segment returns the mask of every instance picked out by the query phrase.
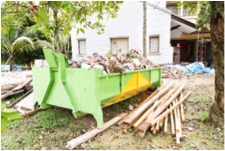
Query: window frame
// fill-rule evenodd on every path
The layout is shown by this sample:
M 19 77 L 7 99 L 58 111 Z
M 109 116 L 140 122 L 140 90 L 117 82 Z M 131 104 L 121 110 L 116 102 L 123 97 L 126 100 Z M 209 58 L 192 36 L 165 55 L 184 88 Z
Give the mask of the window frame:
M 160 54 L 160 35 L 150 35 L 149 38 L 149 52 L 148 50 L 149 54 Z M 156 52 L 151 52 L 151 38 L 158 38 L 158 51 Z
M 81 54 L 80 51 L 80 41 L 85 41 L 85 48 L 86 46 L 86 38 L 79 38 L 78 40 L 77 38 L 78 46 L 78 55 L 82 56 L 87 55 L 87 49 L 85 50 L 85 54 Z

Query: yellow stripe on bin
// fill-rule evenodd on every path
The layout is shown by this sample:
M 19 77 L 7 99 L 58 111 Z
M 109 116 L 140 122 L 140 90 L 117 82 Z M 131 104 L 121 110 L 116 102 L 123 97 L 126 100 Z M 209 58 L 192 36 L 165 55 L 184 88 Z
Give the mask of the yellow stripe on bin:
M 143 91 L 150 87 L 152 83 L 147 79 L 139 72 L 137 73 L 135 73 L 131 79 L 127 82 L 123 89 L 121 93 L 105 103 L 103 106 L 104 107 L 111 105 L 126 99 L 130 97 L 135 95 L 141 91 Z

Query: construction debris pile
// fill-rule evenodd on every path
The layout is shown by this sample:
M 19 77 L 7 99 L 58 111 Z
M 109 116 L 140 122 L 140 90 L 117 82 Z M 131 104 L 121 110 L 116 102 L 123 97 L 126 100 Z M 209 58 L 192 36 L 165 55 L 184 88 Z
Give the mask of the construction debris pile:
M 182 92 L 185 86 L 184 84 L 180 86 L 176 86 L 172 88 L 173 83 L 171 83 L 171 84 L 165 87 L 165 86 L 158 89 L 145 100 L 136 108 L 133 110 L 119 122 L 118 121 L 118 125 L 124 124 L 125 131 L 130 128 L 133 127 L 139 131 L 140 133 L 140 137 L 144 137 L 146 132 L 148 130 L 155 134 L 161 130 L 162 132 L 163 130 L 166 135 L 168 132 L 168 127 L 172 128 L 171 129 L 171 135 L 174 136 L 176 135 L 176 141 L 177 145 L 181 145 L 180 140 L 182 137 L 182 124 L 185 120 L 183 105 L 183 103 L 191 93 L 191 92 L 186 93 L 184 96 Z M 170 126 L 169 124 L 170 121 Z
M 77 68 L 96 69 L 100 69 L 102 70 L 104 74 L 117 73 L 122 73 L 135 70 L 148 69 L 154 68 L 155 67 L 159 67 L 159 66 L 154 64 L 147 59 L 142 56 L 141 53 L 136 50 L 130 50 L 128 53 L 124 54 L 115 54 L 111 55 L 109 54 L 103 55 L 99 55 L 96 53 L 92 54 L 92 56 L 87 58 L 85 58 L 79 61 L 80 60 L 75 60 L 71 61 L 73 62 L 70 67 L 73 68 Z
M 6 107 L 9 108 L 13 108 L 17 109 L 23 116 L 23 114 L 33 110 L 34 108 L 33 93 L 32 75 L 31 71 L 23 71 L 19 72 L 2 72 L 1 74 L 2 78 L 1 89 L 1 101 L 6 99 L 17 94 L 22 94 L 20 97 L 15 100 L 11 100 L 14 102 L 6 101 Z
M 10 84 L 2 85 L 1 88 L 1 100 L 3 100 L 10 96 L 14 95 L 15 94 L 21 93 L 26 91 L 30 91 L 28 90 L 32 89 L 32 85 L 30 85 L 30 84 L 32 80 L 32 78 L 28 78 L 26 81 L 19 83 Z
M 177 79 L 181 79 L 185 78 L 185 79 L 190 77 L 192 75 L 186 71 L 178 69 L 179 68 L 168 66 L 163 66 L 163 72 L 162 77 L 164 78 Z

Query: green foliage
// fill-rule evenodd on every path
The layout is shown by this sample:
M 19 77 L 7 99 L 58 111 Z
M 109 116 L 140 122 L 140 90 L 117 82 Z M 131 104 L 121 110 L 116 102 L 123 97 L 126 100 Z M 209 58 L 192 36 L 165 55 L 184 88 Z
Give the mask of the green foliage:
M 22 117 L 16 110 L 12 109 L 3 109 L 1 112 L 1 132 L 4 132 L 8 124 L 12 122 L 12 120 L 23 118 Z
M 180 8 L 182 6 L 187 7 L 188 10 L 190 14 L 195 14 L 199 9 L 198 17 L 196 21 L 196 27 L 201 29 L 202 30 L 209 30 L 207 26 L 207 23 L 208 25 L 210 21 L 210 17 L 211 7 L 209 3 L 209 1 L 199 1 L 198 4 L 196 4 L 190 1 L 185 1 L 183 2 L 182 2 L 178 4 L 178 8 Z
M 103 25 L 102 20 L 107 19 L 113 18 L 117 17 L 117 12 L 119 11 L 119 7 L 122 2 L 120 1 L 58 1 L 40 1 L 37 7 L 32 1 L 26 2 L 7 2 L 2 3 L 2 33 L 8 33 L 9 29 L 9 25 L 23 25 L 23 28 L 27 26 L 33 26 L 33 32 L 40 30 L 44 33 L 45 37 L 53 37 L 52 41 L 56 51 L 66 49 L 65 52 L 70 50 L 71 48 L 69 40 L 69 34 L 73 26 L 77 30 L 77 34 L 81 33 L 85 33 L 85 29 L 89 28 L 96 29 L 98 34 L 103 34 L 105 25 Z M 65 48 L 65 43 L 67 45 Z M 64 37 L 67 35 L 67 38 Z
M 58 34 L 68 35 L 72 28 L 73 27 L 77 30 L 77 34 L 81 33 L 85 33 L 85 29 L 89 28 L 93 29 L 97 29 L 97 33 L 101 34 L 102 33 L 104 32 L 104 25 L 100 21 L 104 19 L 115 18 L 117 13 L 119 9 L 119 5 L 123 2 L 117 2 L 108 1 L 110 2 L 98 1 L 71 1 L 73 2 L 67 1 L 41 1 L 39 4 L 38 14 L 36 17 L 38 21 L 36 25 L 38 27 L 39 27 L 43 26 L 45 30 L 44 31 L 48 33 L 53 32 L 53 35 L 54 39 L 60 39 L 57 37 L 63 37 Z M 63 49 L 62 43 L 59 43 L 59 47 L 55 41 L 55 49 Z M 55 18 L 51 21 L 50 18 Z M 53 13 L 50 12 L 52 11 Z

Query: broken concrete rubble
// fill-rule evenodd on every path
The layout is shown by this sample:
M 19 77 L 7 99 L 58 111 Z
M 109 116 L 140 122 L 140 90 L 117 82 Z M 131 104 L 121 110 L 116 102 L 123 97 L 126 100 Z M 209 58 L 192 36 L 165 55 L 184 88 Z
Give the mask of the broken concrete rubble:
M 131 51 L 125 54 L 111 54 L 99 55 L 96 53 L 93 54 L 93 55 L 86 58 L 84 58 L 81 60 L 75 60 L 71 61 L 73 62 L 70 67 L 73 68 L 78 68 L 95 69 L 99 69 L 103 70 L 104 74 L 117 73 L 122 73 L 135 70 L 150 69 L 150 68 L 159 67 L 158 65 L 154 64 L 146 58 L 143 57 L 139 51 L 135 50 L 131 50 Z

